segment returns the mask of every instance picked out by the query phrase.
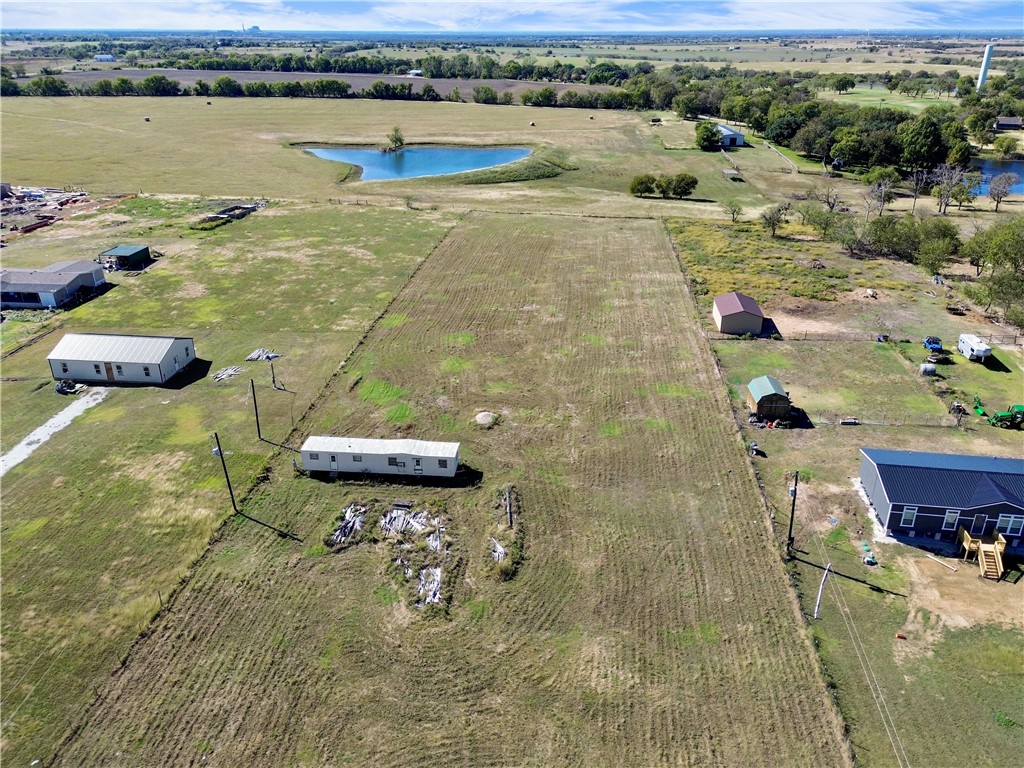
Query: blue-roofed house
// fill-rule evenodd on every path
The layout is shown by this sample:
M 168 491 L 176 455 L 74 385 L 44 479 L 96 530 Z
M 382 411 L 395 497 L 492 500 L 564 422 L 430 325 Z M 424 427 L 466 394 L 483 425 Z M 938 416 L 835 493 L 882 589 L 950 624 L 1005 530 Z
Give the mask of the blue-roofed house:
M 1002 533 L 1011 547 L 1019 547 L 1024 534 L 1024 459 L 862 448 L 860 481 L 878 519 L 890 535 L 955 541 L 961 525 L 972 537 L 993 537 L 997 533 Z

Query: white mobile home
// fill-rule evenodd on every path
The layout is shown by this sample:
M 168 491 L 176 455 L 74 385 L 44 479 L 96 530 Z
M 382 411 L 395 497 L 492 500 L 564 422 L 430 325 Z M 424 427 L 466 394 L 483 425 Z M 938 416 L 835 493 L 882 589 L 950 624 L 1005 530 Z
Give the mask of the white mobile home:
M 354 473 L 394 474 L 412 476 L 451 477 L 455 475 L 458 464 L 459 443 L 426 441 L 407 439 L 370 439 L 350 437 L 320 436 L 309 436 L 301 447 L 302 467 L 307 471 Z
M 195 360 L 194 342 L 192 338 L 80 333 L 68 333 L 60 340 L 47 359 L 53 376 L 57 380 L 69 379 L 74 381 L 123 383 L 159 385 L 165 383 Z
M 970 334 L 960 334 L 957 347 L 958 351 L 970 360 L 975 361 L 982 361 L 991 356 L 992 352 L 991 347 L 982 341 L 976 335 Z

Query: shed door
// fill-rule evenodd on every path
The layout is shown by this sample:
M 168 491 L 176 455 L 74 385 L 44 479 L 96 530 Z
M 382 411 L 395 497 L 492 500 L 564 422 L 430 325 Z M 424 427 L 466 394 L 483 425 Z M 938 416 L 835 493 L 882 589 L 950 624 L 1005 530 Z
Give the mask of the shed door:
M 987 521 L 987 516 L 984 514 L 977 514 L 974 518 L 970 533 L 974 536 L 979 536 L 983 534 Z
M 414 472 L 418 474 L 422 472 L 422 463 L 420 458 L 414 458 Z
M 108 381 L 114 381 L 115 379 L 112 365 L 109 361 L 104 364 L 105 369 L 106 377 Z
M 332 455 L 328 458 L 330 458 L 330 470 L 338 470 L 338 462 L 337 455 Z

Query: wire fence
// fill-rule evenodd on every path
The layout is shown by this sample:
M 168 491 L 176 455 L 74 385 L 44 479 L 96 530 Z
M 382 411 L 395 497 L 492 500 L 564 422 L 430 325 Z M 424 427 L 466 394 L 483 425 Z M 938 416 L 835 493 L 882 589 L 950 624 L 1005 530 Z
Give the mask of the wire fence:
M 821 332 L 803 331 L 791 334 L 774 334 L 770 337 L 753 337 L 749 335 L 728 334 L 713 330 L 706 330 L 705 335 L 711 341 L 747 341 L 751 340 L 812 341 L 831 341 L 876 342 L 910 338 L 907 334 L 857 332 L 853 331 L 835 331 Z M 1001 334 L 973 334 L 987 345 L 1024 346 L 1024 335 L 1008 333 Z

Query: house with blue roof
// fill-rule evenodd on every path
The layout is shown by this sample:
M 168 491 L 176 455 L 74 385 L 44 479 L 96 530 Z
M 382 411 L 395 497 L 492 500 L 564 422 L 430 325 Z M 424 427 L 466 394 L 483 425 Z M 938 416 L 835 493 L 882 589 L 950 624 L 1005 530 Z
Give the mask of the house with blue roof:
M 1004 536 L 1011 547 L 1020 547 L 1024 532 L 1024 459 L 862 448 L 860 481 L 877 517 L 889 535 L 956 542 L 961 525 L 973 538 L 994 537 L 998 532 Z

